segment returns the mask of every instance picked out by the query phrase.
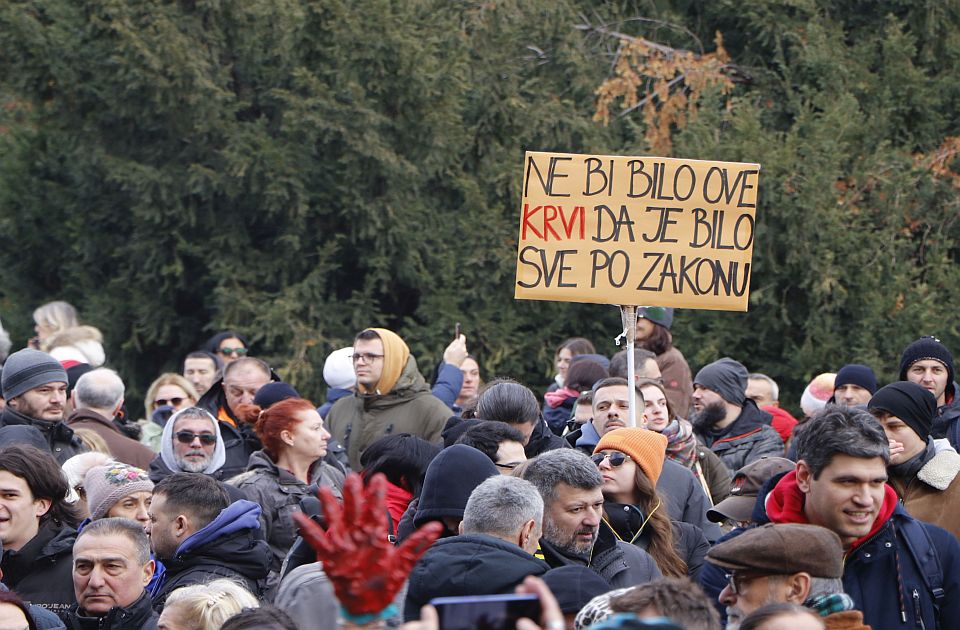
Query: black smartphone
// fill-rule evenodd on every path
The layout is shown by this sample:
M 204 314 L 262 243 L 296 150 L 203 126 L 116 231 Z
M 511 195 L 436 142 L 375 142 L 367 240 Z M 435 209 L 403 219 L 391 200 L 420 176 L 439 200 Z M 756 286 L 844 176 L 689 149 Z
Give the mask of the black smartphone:
M 517 621 L 522 618 L 527 618 L 539 624 L 542 609 L 537 595 L 504 594 L 498 595 L 435 598 L 429 602 L 438 610 L 440 630 L 515 630 Z
M 462 330 L 461 329 L 461 323 L 457 322 L 455 326 L 455 331 L 454 340 L 456 340 L 460 338 Z

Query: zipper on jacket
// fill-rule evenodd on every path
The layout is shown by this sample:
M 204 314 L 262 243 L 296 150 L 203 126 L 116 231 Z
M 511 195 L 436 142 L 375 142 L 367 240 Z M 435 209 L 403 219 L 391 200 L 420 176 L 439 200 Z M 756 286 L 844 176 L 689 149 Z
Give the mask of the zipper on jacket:
M 912 593 L 915 613 L 916 619 L 916 623 L 920 628 L 925 630 L 925 626 L 923 621 L 921 608 L 920 603 L 920 596 L 918 590 L 914 589 Z

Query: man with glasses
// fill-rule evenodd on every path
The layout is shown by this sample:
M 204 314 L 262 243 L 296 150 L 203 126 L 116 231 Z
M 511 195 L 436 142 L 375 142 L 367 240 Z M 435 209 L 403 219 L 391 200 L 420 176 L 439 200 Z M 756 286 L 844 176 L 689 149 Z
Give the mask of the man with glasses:
M 396 433 L 409 433 L 437 444 L 442 442 L 441 433 L 452 412 L 443 402 L 432 394 L 405 342 L 394 332 L 381 328 L 367 328 L 355 338 L 352 358 L 357 380 L 357 388 L 353 395 L 342 398 L 333 405 L 326 419 L 329 430 L 335 439 L 347 449 L 350 466 L 355 470 L 360 470 L 360 457 L 364 449 L 383 436 Z
M 88 429 L 99 435 L 105 442 L 115 460 L 146 470 L 156 455 L 151 449 L 137 441 L 123 435 L 112 420 L 119 412 L 123 405 L 126 386 L 115 371 L 105 368 L 99 368 L 81 375 L 71 393 L 71 399 L 74 410 L 67 419 L 67 425 L 74 430 L 81 428 Z
M 762 606 L 777 603 L 791 603 L 808 607 L 822 616 L 829 628 L 864 628 L 862 612 L 855 610 L 852 599 L 844 593 L 842 579 L 844 554 L 840 538 L 833 532 L 822 527 L 804 524 L 768 524 L 748 531 L 739 536 L 718 544 L 707 553 L 708 560 L 727 571 L 727 584 L 719 596 L 720 603 L 727 607 L 727 630 L 735 630 L 743 618 Z
M 501 475 L 510 475 L 514 469 L 527 460 L 524 449 L 523 436 L 517 429 L 503 422 L 495 421 L 481 421 L 480 423 L 467 429 L 457 441 L 458 444 L 464 444 L 480 451 L 489 457 L 497 468 Z

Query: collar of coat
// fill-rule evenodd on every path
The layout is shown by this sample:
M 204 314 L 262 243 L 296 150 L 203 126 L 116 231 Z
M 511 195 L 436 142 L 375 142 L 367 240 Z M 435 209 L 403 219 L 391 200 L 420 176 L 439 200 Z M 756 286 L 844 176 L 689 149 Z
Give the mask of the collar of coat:
M 917 478 L 934 488 L 940 491 L 944 491 L 949 487 L 960 472 L 960 454 L 950 451 L 942 451 L 934 456 L 928 463 L 923 466 L 917 475 Z

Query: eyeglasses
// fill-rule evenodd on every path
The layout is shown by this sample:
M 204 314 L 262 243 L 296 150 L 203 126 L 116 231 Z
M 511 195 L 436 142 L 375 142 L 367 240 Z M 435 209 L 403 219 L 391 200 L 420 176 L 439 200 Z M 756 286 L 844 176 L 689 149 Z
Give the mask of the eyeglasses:
M 747 583 L 765 576 L 764 574 L 744 573 L 729 573 L 725 575 L 732 592 L 737 595 L 742 595 L 744 592 L 744 587 Z
M 158 407 L 169 405 L 173 407 L 178 407 L 186 399 L 182 397 L 174 397 L 169 399 L 156 399 L 153 404 L 154 408 L 160 408 Z
M 246 355 L 248 351 L 247 348 L 240 347 L 236 348 L 223 347 L 218 350 L 219 354 L 228 355 L 234 355 L 241 356 Z
M 209 446 L 216 443 L 216 435 L 209 433 L 202 433 L 198 434 L 190 431 L 178 431 L 175 435 L 178 441 L 183 444 L 193 444 L 194 440 L 199 438 L 201 444 Z
M 511 471 L 517 468 L 522 462 L 511 462 L 509 463 L 496 463 L 494 464 L 496 467 Z
M 591 459 L 598 468 L 605 459 L 609 459 L 610 465 L 613 467 L 619 467 L 626 461 L 632 459 L 631 457 L 621 452 L 615 451 L 614 452 L 602 453 L 598 453 L 591 456 Z
M 358 363 L 361 358 L 365 364 L 371 364 L 377 360 L 382 358 L 385 356 L 382 354 L 366 353 L 353 353 L 352 359 L 354 363 Z

